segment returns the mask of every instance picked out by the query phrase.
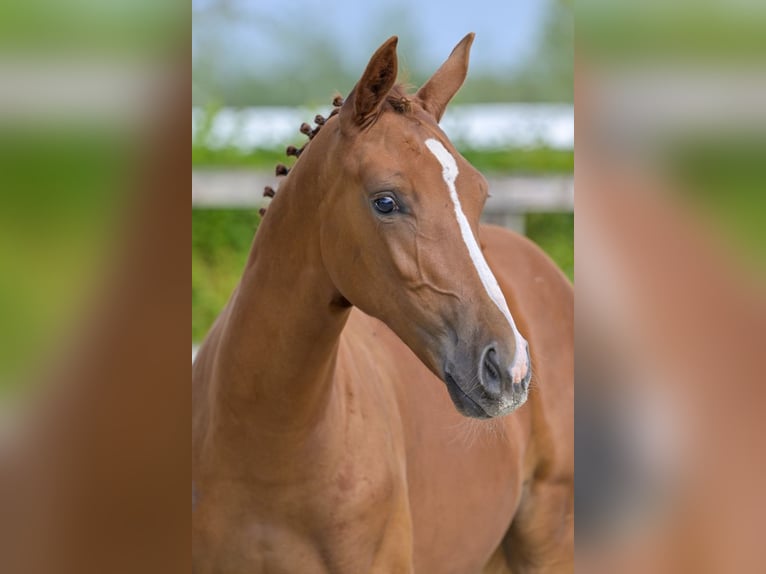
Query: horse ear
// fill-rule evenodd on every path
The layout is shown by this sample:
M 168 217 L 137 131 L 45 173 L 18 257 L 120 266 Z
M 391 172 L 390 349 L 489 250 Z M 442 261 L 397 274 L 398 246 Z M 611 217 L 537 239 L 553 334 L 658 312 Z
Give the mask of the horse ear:
M 417 95 L 422 102 L 423 107 L 439 122 L 449 102 L 462 85 L 466 77 L 468 68 L 470 49 L 475 36 L 473 32 L 466 35 L 455 47 L 448 58 L 426 83 L 418 90 Z
M 346 125 L 350 123 L 357 126 L 365 126 L 374 120 L 396 80 L 398 71 L 398 62 L 396 50 L 398 41 L 398 36 L 392 36 L 378 48 L 371 58 L 361 78 L 347 98 L 340 112 L 341 122 Z

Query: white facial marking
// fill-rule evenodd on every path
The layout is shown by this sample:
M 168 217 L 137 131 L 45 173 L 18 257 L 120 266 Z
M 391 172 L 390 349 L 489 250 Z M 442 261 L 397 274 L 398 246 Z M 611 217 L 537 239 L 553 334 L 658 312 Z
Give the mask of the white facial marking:
M 516 355 L 511 369 L 512 381 L 517 382 L 523 379 L 528 370 L 527 359 L 527 342 L 518 331 L 505 299 L 498 283 L 487 263 L 472 231 L 460 203 L 455 184 L 459 172 L 455 159 L 437 139 L 430 138 L 425 141 L 427 147 L 440 163 L 443 169 L 442 174 L 451 198 L 462 238 L 467 247 L 470 256 L 485 289 L 491 299 L 506 318 L 510 325 L 515 338 L 516 348 Z

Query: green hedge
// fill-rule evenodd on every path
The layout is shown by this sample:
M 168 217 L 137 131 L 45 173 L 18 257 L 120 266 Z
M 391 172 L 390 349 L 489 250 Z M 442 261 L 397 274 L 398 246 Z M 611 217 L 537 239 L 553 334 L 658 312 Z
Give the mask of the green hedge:
M 560 150 L 548 148 L 523 149 L 513 148 L 495 151 L 462 149 L 462 153 L 478 170 L 487 172 L 542 173 L 572 173 L 574 168 L 574 150 Z M 232 146 L 214 149 L 201 144 L 192 144 L 192 164 L 194 169 L 204 169 L 228 167 L 246 167 L 271 171 L 277 163 L 292 163 L 292 157 L 288 160 L 283 149 L 255 149 L 246 151 Z M 296 145 L 301 145 L 302 141 L 298 141 Z
M 192 210 L 192 341 L 200 341 L 228 299 L 243 270 L 252 240 L 260 220 L 257 210 Z

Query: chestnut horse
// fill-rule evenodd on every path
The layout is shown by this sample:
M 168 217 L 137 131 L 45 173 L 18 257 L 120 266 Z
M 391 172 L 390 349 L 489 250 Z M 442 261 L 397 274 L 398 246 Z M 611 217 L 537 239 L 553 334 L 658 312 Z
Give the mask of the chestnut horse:
M 573 561 L 573 297 L 571 284 L 542 251 L 522 236 L 478 222 L 488 192 L 486 181 L 456 150 L 437 125 L 447 105 L 465 79 L 473 34 L 468 34 L 422 88 L 411 96 L 397 83 L 396 36 L 376 51 L 356 87 L 319 130 L 301 129 L 313 136 L 281 185 L 256 234 L 241 281 L 201 347 L 193 367 L 193 559 L 195 573 L 402 573 L 571 572 Z

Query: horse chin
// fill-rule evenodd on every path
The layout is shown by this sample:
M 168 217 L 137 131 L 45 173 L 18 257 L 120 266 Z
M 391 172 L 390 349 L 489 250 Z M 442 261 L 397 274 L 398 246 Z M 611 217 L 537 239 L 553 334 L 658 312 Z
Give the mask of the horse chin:
M 511 413 L 520 407 L 526 402 L 527 396 L 526 392 L 520 396 L 504 397 L 498 400 L 489 400 L 478 397 L 471 396 L 471 394 L 465 392 L 451 374 L 445 372 L 444 380 L 451 399 L 459 413 L 466 417 L 485 420 L 504 416 Z

